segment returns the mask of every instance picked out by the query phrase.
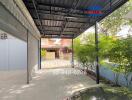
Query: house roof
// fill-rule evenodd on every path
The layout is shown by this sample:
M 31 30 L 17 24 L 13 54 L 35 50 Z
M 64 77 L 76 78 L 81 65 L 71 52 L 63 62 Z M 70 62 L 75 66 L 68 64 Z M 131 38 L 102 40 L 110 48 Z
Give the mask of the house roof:
M 94 25 L 96 21 L 100 21 L 105 17 L 124 4 L 128 0 L 23 0 L 33 19 L 35 23 L 41 34 L 41 37 L 44 38 L 75 38 L 85 31 L 87 29 Z M 88 12 L 88 13 L 85 11 L 90 11 L 88 7 L 93 7 L 94 10 L 100 7 L 102 9 L 100 9 L 102 13 L 101 16 L 94 16 L 89 13 L 94 13 L 92 12 Z M 96 13 L 100 13 L 98 12 L 93 12 Z

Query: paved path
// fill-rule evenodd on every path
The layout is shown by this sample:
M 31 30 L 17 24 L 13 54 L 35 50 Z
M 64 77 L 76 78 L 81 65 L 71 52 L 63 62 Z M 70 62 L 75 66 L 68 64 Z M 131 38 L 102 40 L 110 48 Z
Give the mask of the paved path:
M 62 68 L 67 67 L 71 67 L 71 61 L 70 60 L 56 59 L 54 60 L 45 60 L 42 62 L 43 68 L 57 68 L 62 67 L 60 68 L 64 67 Z
M 94 85 L 95 85 L 95 81 L 92 80 L 92 79 L 85 75 L 81 73 L 80 72 L 79 70 L 71 68 L 59 68 L 55 69 L 42 69 L 42 70 L 37 72 L 35 77 L 33 78 L 32 82 L 28 85 L 15 85 L 15 84 L 6 90 L 5 94 L 2 93 L 2 90 L 0 90 L 0 100 L 65 100 L 66 97 L 69 96 L 76 91 L 83 88 L 90 87 Z

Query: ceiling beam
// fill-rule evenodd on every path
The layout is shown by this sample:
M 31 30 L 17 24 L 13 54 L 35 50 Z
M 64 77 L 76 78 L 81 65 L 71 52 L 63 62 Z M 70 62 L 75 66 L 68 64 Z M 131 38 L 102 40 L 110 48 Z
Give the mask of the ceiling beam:
M 72 7 L 67 7 L 63 5 L 52 4 L 48 4 L 44 3 L 38 1 L 38 3 L 37 1 L 38 6 L 42 6 L 46 7 L 44 6 L 49 7 L 58 7 L 56 8 L 66 9 L 70 10 L 71 8 Z M 25 0 L 25 4 L 29 6 L 33 4 L 32 3 L 30 0 Z M 81 9 L 76 9 L 79 10 Z
M 80 0 L 74 0 L 74 1 L 71 8 L 67 14 L 68 15 L 73 13 L 73 10 L 77 10 L 76 9 Z M 67 19 L 65 19 L 64 24 L 63 28 L 62 26 L 62 30 L 61 35 L 65 30 L 66 26 L 67 28 L 67 23 L 70 21 Z
M 32 0 L 33 6 L 35 10 L 37 17 L 40 22 L 41 26 L 43 30 L 43 34 L 44 32 L 44 30 L 42 24 L 42 20 L 41 22 L 40 17 L 37 10 L 37 6 L 36 3 L 38 3 L 34 0 Z
M 53 21 L 59 21 L 64 22 L 65 20 L 54 19 L 50 19 L 45 18 L 41 19 L 42 21 L 46 20 Z M 79 23 L 89 23 L 86 21 L 69 21 L 67 22 Z M 32 18 L 37 21 L 39 19 L 36 18 Z
M 60 31 L 56 30 L 45 30 L 46 33 L 46 31 L 57 32 L 61 32 L 61 29 Z M 76 33 L 78 32 L 76 31 L 63 31 L 65 32 Z M 41 29 L 38 30 L 43 31 Z
M 71 36 L 65 36 L 61 35 L 63 36 L 57 35 L 41 35 L 41 38 L 61 38 L 70 39 L 74 38 Z
M 56 33 L 55 34 L 47 33 L 44 35 L 61 35 Z M 62 34 L 64 37 L 64 35 L 67 36 L 72 36 L 74 34 Z
M 48 27 L 51 28 L 49 27 L 54 28 L 61 28 L 61 26 L 54 26 L 42 25 L 44 27 Z M 80 27 L 66 27 L 68 28 L 75 29 L 73 28 L 77 29 Z M 39 27 L 41 25 L 36 25 Z
M 50 10 L 39 8 L 38 7 L 38 11 L 44 11 L 45 13 L 48 12 L 51 14 L 58 13 L 56 14 L 61 14 L 59 13 L 64 14 L 66 15 L 67 13 L 67 9 L 63 10 L 54 10 L 48 9 Z M 80 15 L 81 16 L 85 16 L 86 15 L 83 10 L 75 10 L 73 14 Z M 31 7 L 27 7 L 31 10 L 35 10 L 35 9 Z M 53 11 L 52 12 L 52 13 L 49 12 Z
M 64 39 L 72 39 L 72 37 L 67 37 L 55 36 L 41 36 L 41 38 L 51 38 Z
M 83 18 L 87 19 L 94 18 L 96 17 L 88 16 L 85 14 L 73 14 L 75 13 L 67 15 L 67 13 L 50 13 L 52 14 L 42 11 L 43 10 L 40 11 L 39 9 L 38 13 L 42 15 L 56 16 L 59 16 L 64 18 L 68 17 L 81 18 L 79 19 Z M 30 11 L 33 16 L 32 12 L 33 13 L 35 12 L 32 10 L 30 10 Z

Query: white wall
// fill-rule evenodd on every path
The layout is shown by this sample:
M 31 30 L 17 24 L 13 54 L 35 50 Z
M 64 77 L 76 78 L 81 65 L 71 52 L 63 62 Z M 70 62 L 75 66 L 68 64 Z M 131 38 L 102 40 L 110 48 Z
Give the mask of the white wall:
M 8 40 L 1 40 L 0 38 L 0 70 L 7 70 L 8 68 Z
M 29 78 L 31 81 L 32 77 L 33 76 L 34 76 L 35 69 L 36 71 L 38 68 L 38 58 L 39 60 L 38 55 L 38 49 L 39 51 L 38 45 L 38 41 L 35 37 L 30 34 L 28 34 L 28 62 L 29 74 Z
M 26 69 L 27 67 L 27 46 L 26 42 L 23 41 L 13 37 L 14 36 L 8 35 L 8 39 L 4 40 L 0 39 L 0 70 L 15 70 Z

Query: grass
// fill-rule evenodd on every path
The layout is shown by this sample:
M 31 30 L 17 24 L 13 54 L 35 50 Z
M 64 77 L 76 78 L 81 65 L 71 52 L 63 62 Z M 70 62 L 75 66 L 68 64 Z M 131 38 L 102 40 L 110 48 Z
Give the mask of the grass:
M 113 87 L 109 85 L 104 85 L 103 88 L 104 86 L 104 90 L 114 93 L 121 94 L 122 95 L 126 95 L 130 98 L 132 98 L 132 90 L 125 87 L 120 87 L 116 86 L 118 87 Z

